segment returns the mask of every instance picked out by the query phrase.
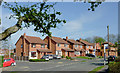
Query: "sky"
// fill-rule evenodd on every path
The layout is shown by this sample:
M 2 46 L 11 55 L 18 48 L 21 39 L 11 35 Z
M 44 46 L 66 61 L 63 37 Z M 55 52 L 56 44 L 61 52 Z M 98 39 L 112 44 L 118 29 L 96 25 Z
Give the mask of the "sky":
M 68 22 L 65 24 L 58 24 L 57 28 L 49 30 L 52 32 L 52 36 L 64 38 L 65 38 L 67 35 L 69 39 L 76 39 L 74 40 L 81 38 L 85 39 L 84 38 L 96 36 L 105 37 L 107 34 L 107 25 L 111 26 L 110 27 L 110 34 L 118 34 L 118 3 L 116 2 L 105 2 L 100 5 L 100 6 L 95 9 L 95 11 L 88 11 L 88 9 L 90 6 L 90 4 L 88 3 L 70 2 L 57 2 L 57 4 L 55 6 L 56 11 L 59 11 L 63 14 L 58 18 L 63 19 L 64 19 Z M 33 30 L 34 26 L 29 27 L 31 28 L 25 28 L 22 30 L 20 30 L 14 34 L 12 34 L 11 38 L 11 42 L 14 47 L 15 47 L 15 44 L 19 38 L 19 37 L 25 33 L 29 36 L 33 36 L 40 37 L 42 39 L 43 39 L 48 35 L 42 36 L 42 33 L 38 33 Z M 3 30 L 4 30 L 16 24 L 17 20 L 15 19 L 9 19 L 10 14 L 12 14 L 12 13 L 9 9 L 2 7 L 0 9 L 2 9 L 2 13 L 0 10 L 0 17 L 2 17 L 2 26 Z M 20 4 L 24 4 L 26 5 L 28 3 L 22 3 L 24 2 L 18 4 L 22 5 Z

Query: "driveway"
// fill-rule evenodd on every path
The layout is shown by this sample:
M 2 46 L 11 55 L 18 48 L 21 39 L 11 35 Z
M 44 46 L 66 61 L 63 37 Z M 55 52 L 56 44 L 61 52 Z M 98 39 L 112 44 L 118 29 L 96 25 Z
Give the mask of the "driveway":
M 52 60 L 48 62 L 27 62 L 17 61 L 16 60 L 17 64 L 16 66 L 3 68 L 3 71 L 90 71 L 99 66 L 99 65 L 94 64 L 93 62 L 98 62 L 102 60 L 93 59 L 95 60 L 89 60 L 81 59 L 77 59 L 74 61 L 62 59 L 60 60 Z

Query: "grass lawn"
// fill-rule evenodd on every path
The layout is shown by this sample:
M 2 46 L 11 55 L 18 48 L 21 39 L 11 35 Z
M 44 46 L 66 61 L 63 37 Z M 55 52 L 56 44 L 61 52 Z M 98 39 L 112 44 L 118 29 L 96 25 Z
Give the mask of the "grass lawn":
M 88 62 L 86 60 L 82 60 L 81 62 Z
M 101 67 L 98 67 L 87 73 L 95 73 L 105 67 L 103 66 L 99 66 Z
M 79 56 L 81 57 L 77 57 L 77 58 L 86 59 L 95 59 L 91 57 Z

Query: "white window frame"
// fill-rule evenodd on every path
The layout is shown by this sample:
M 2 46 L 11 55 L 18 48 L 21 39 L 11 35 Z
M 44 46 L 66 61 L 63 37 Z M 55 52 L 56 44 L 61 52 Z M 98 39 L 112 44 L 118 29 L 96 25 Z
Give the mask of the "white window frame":
M 80 45 L 80 49 L 81 48 L 84 46 Z
M 67 47 L 69 45 L 65 44 L 64 43 L 64 47 Z
M 75 45 L 75 47 L 78 47 L 78 45 Z
M 58 43 L 57 46 L 60 47 L 62 45 Z
M 36 46 L 36 44 L 31 44 L 32 48 L 35 48 Z
M 86 47 L 89 48 L 88 44 Z
M 41 44 L 41 48 L 45 48 L 45 44 Z

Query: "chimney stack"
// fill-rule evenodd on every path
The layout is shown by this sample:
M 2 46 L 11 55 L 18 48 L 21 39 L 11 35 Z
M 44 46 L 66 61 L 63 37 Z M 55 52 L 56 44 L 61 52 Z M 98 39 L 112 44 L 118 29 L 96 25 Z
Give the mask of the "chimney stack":
M 24 39 L 26 37 L 26 33 L 24 33 Z
M 81 39 L 82 38 L 78 39 L 81 40 Z
M 68 40 L 68 36 L 66 36 L 66 40 Z

